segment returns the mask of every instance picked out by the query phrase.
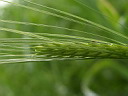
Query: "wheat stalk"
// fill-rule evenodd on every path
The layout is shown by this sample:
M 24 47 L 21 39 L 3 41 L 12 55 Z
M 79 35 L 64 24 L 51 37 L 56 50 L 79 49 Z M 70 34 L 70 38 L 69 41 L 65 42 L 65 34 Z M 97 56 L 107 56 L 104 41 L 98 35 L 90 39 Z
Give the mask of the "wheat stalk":
M 30 25 L 35 26 L 42 27 L 55 28 L 64 30 L 69 31 L 77 32 L 78 33 L 82 33 L 86 35 L 90 35 L 94 37 L 102 38 L 106 40 L 114 42 L 115 43 L 104 42 L 106 41 L 83 37 L 66 35 L 62 34 L 52 34 L 44 33 L 40 34 L 36 33 L 26 32 L 19 30 L 18 30 L 7 28 L 0 27 L 0 30 L 3 31 L 11 32 L 16 33 L 23 35 L 30 36 L 28 37 L 36 38 L 37 42 L 31 39 L 25 41 L 21 43 L 21 39 L 16 40 L 12 40 L 8 41 L 4 40 L 4 42 L 1 41 L 2 44 L 6 44 L 10 46 L 15 45 L 18 50 L 16 50 L 20 53 L 22 53 L 21 51 L 25 50 L 26 47 L 21 49 L 19 49 L 19 44 L 21 44 L 20 48 L 24 46 L 24 44 L 27 44 L 30 48 L 26 50 L 34 49 L 34 51 L 32 51 L 32 54 L 24 54 L 24 57 L 29 56 L 29 58 L 30 60 L 37 58 L 42 58 L 42 61 L 45 61 L 47 57 L 48 58 L 52 60 L 56 58 L 61 59 L 65 58 L 66 59 L 71 59 L 69 58 L 76 59 L 95 58 L 104 58 L 119 59 L 123 58 L 124 59 L 128 58 L 127 53 L 127 49 L 128 49 L 126 44 L 117 40 L 111 38 L 96 34 L 80 30 L 57 26 L 42 24 L 38 24 L 30 22 L 24 22 L 8 20 L 4 20 L 0 19 L 0 22 L 14 24 Z M 92 27 L 93 28 L 95 27 L 103 30 L 107 30 L 104 32 L 114 34 L 117 36 L 121 37 L 126 40 L 128 39 L 128 37 L 124 36 L 124 35 L 106 27 L 81 17 L 71 14 L 67 12 L 63 11 L 57 9 L 42 5 L 29 1 L 26 2 L 42 7 L 43 7 L 62 14 L 67 15 L 65 16 L 56 14 L 48 11 L 42 10 L 21 4 L 7 1 L 3 0 L 0 0 L 9 3 L 10 3 L 19 7 L 24 8 L 37 12 L 44 13 L 48 15 L 54 16 L 65 20 L 74 22 L 78 24 L 84 25 L 88 25 Z M 6 58 L 11 56 L 16 57 L 21 56 L 21 54 L 16 54 L 18 53 L 10 55 L 8 54 L 3 56 L 6 57 Z M 4 53 L 0 53 L 3 54 L 10 52 L 7 50 L 10 50 L 15 53 L 15 49 L 7 48 L 9 49 L 5 49 Z M 61 39 L 55 40 L 54 41 L 53 37 L 65 38 L 64 39 L 62 42 Z M 20 61 L 24 61 L 23 57 L 22 60 Z M 35 58 L 33 59 L 33 56 L 35 56 Z M 70 17 L 65 17 L 68 16 Z M 113 44 L 116 43 L 118 44 Z M 27 0 L 23 0 L 25 1 Z
M 119 45 L 110 43 L 101 43 L 93 41 L 88 43 L 78 42 L 68 41 L 65 41 L 61 42 L 42 42 L 42 44 L 38 46 L 35 46 L 34 48 L 37 56 L 38 55 L 45 55 L 46 57 L 61 58 L 75 58 L 73 59 L 78 58 L 103 58 L 120 59 L 124 59 L 128 58 L 128 46 Z
M 30 38 L 8 38 L 0 39 L 0 64 L 24 62 L 28 62 L 33 61 L 31 62 L 38 61 L 62 60 L 71 59 L 75 60 L 78 59 L 98 59 L 96 58 L 105 59 L 107 58 L 112 59 L 128 59 L 128 47 L 126 43 L 122 41 L 117 40 L 113 38 L 107 37 L 103 35 L 103 36 L 99 34 L 98 33 L 94 34 L 89 31 L 88 33 L 87 30 L 79 30 L 77 29 L 52 25 L 43 24 L 39 24 L 31 22 L 25 22 L 10 20 L 0 19 L 0 22 L 7 24 L 7 23 L 13 25 L 11 24 L 30 26 L 43 27 L 48 28 L 59 29 L 64 30 L 68 32 L 73 32 L 82 34 L 82 36 L 71 35 L 63 34 L 65 33 L 59 34 L 43 33 L 43 31 L 41 30 L 42 33 L 35 33 L 14 29 L 2 27 L 0 27 L 0 31 L 4 31 L 8 32 L 15 33 L 29 37 Z M 32 2 L 28 0 L 23 0 L 34 5 L 41 7 L 47 8 L 57 13 L 57 12 L 64 15 L 59 15 L 54 13 L 38 9 L 39 8 L 32 8 L 32 7 L 17 3 L 9 2 L 4 0 L 0 0 L 0 1 L 4 1 L 15 5 L 19 7 L 24 8 L 49 15 L 57 17 L 77 24 L 83 26 L 89 26 L 89 28 L 96 28 L 112 35 L 120 37 L 122 39 L 128 40 L 128 37 L 123 35 L 120 33 L 111 29 L 91 21 L 86 19 L 66 12 L 50 7 L 42 5 Z M 125 76 L 123 77 L 128 77 L 126 73 L 127 73 L 127 69 L 123 68 L 114 64 L 108 63 L 110 64 L 105 64 L 102 62 L 97 65 L 96 63 L 88 72 L 87 70 L 86 79 L 87 80 L 83 80 L 83 85 L 82 83 L 83 89 L 83 93 L 87 91 L 84 90 L 89 87 L 92 79 L 96 73 L 107 66 L 111 66 L 117 70 Z M 91 38 L 85 35 L 89 35 L 93 37 L 94 38 Z M 58 75 L 58 70 L 54 75 Z M 67 73 L 65 77 L 69 77 L 67 75 Z M 55 68 L 55 63 L 54 66 L 51 66 Z M 94 29 L 93 31 L 98 31 Z M 78 69 L 76 66 L 74 68 Z M 80 1 L 74 0 L 78 2 Z M 78 77 L 72 76 L 76 78 Z

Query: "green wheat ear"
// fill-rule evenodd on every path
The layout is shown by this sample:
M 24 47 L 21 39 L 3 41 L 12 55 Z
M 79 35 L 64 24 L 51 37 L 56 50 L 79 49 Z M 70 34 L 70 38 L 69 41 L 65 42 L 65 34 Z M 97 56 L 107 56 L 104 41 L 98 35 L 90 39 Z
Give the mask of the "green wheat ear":
M 53 58 L 79 58 L 77 59 L 82 58 L 103 58 L 120 59 L 127 59 L 128 57 L 128 46 L 119 45 L 110 43 L 111 44 L 106 43 L 94 42 L 82 43 L 84 42 L 74 42 L 64 41 L 62 42 L 45 42 L 40 45 L 34 47 L 34 48 L 36 55 L 45 55 L 46 57 Z
M 22 61 L 29 61 L 25 59 L 27 57 L 30 61 L 38 61 L 40 58 L 42 62 L 44 58 L 45 60 L 45 57 L 52 59 L 55 58 L 61 58 L 59 59 L 68 58 L 78 59 L 93 58 L 104 58 L 119 59 L 123 58 L 124 59 L 128 58 L 128 51 L 127 53 L 128 47 L 124 43 L 104 36 L 87 32 L 80 30 L 57 26 L 51 25 L 41 24 L 37 24 L 30 22 L 24 22 L 8 20 L 2 20 L 1 18 L 0 22 L 16 24 L 29 25 L 44 27 L 52 28 L 63 29 L 69 31 L 71 31 L 90 35 L 96 37 L 100 38 L 99 39 L 107 40 L 123 45 L 111 44 L 113 43 L 108 43 L 96 42 L 99 40 L 95 40 L 93 41 L 93 38 L 87 38 L 75 36 L 55 34 L 54 35 L 52 34 L 45 33 L 41 34 L 37 33 L 25 32 L 23 31 L 6 28 L 0 27 L 0 30 L 3 31 L 11 32 L 16 33 L 23 35 L 25 35 L 29 37 L 36 38 L 38 42 L 35 41 L 35 39 L 25 40 L 29 43 L 21 42 L 21 39 L 18 40 L 20 41 L 15 40 L 11 40 L 14 42 L 12 43 L 11 41 L 5 42 L 3 42 L 3 44 L 5 43 L 11 46 L 13 46 L 13 43 L 15 43 L 17 50 L 18 48 L 19 53 L 13 53 L 15 52 L 14 50 L 11 56 L 7 49 L 6 48 L 5 52 L 7 54 L 0 56 L 5 58 L 9 57 L 16 56 L 20 58 L 16 59 L 19 63 L 19 59 L 22 63 Z M 99 29 L 104 30 L 104 32 L 115 34 L 117 36 L 121 37 L 126 40 L 128 40 L 128 37 L 104 26 L 100 25 L 96 23 L 86 19 L 69 13 L 56 9 L 28 1 L 29 3 L 50 9 L 55 12 L 53 12 L 47 11 L 32 7 L 28 6 L 18 3 L 13 2 L 9 2 L 5 0 L 0 0 L 1 1 L 7 2 L 14 5 L 19 7 L 24 8 L 37 12 L 44 13 L 48 15 L 60 18 L 78 24 L 91 26 L 92 28 L 95 27 Z M 20 52 L 26 49 L 26 51 L 24 51 L 24 53 L 30 49 L 26 48 L 25 44 L 26 44 L 30 47 L 34 45 L 34 52 L 36 55 L 33 60 L 33 53 L 29 52 L 27 53 L 22 55 Z M 58 37 L 62 39 L 65 38 L 65 40 L 67 40 L 66 38 L 71 39 L 72 39 L 71 41 L 57 41 L 51 39 L 55 39 L 51 37 Z M 92 41 L 94 42 L 79 42 L 84 40 L 85 41 Z M 56 12 L 63 14 L 63 15 L 56 14 Z M 21 45 L 23 44 L 24 45 L 19 47 L 19 44 Z M 45 40 L 46 41 L 41 41 L 41 40 Z M 8 47 L 9 51 L 11 50 Z M 17 42 L 20 43 L 18 44 L 17 44 Z M 23 55 L 26 57 L 24 58 Z M 10 59 L 13 60 L 14 62 L 14 59 Z M 74 39 L 76 40 L 73 41 L 73 40 Z M 28 0 L 23 0 L 26 1 Z M 23 47 L 25 48 L 20 48 Z

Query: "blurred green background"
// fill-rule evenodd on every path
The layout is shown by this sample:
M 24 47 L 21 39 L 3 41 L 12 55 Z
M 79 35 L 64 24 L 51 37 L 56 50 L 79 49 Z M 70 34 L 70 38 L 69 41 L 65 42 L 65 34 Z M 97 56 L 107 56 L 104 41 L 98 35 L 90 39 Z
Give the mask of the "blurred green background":
M 61 60 L 42 62 L 34 62 L 20 63 L 8 64 L 0 65 L 0 96 L 128 96 L 128 60 L 124 59 L 124 60 L 100 59 L 94 59 L 90 60 Z M 74 14 L 100 24 L 117 31 L 125 35 L 128 35 L 128 30 L 127 26 L 128 22 L 128 0 L 75 0 L 77 1 L 71 0 L 31 0 L 37 3 L 42 4 L 58 9 Z M 94 33 L 112 38 L 116 40 L 127 43 L 128 42 L 122 39 L 123 38 L 118 37 L 111 33 L 105 33 L 105 31 L 98 28 L 87 25 L 86 26 L 82 25 L 69 21 L 37 12 L 16 6 L 11 4 L 1 8 L 0 18 L 3 19 L 19 21 L 39 23 L 48 24 L 59 26 L 86 31 Z M 62 34 L 75 35 L 88 37 L 83 34 L 68 31 L 59 29 L 42 27 L 13 24 L 4 23 L 0 22 L 0 26 L 3 27 L 11 28 L 24 31 L 35 32 L 40 32 Z M 1 31 L 0 38 L 23 37 L 23 36 L 11 33 Z M 42 10 L 51 11 L 44 8 L 30 4 L 21 0 L 16 0 L 12 2 L 17 2 L 34 8 L 38 8 Z M 87 36 L 91 38 L 93 36 Z M 100 39 L 99 37 L 95 39 Z

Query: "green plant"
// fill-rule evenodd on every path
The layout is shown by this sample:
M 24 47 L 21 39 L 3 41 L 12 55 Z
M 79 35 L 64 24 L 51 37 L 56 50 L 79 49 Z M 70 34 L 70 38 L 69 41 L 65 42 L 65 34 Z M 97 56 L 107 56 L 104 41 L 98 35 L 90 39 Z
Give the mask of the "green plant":
M 94 41 L 93 41 L 90 43 L 77 42 L 69 41 L 66 42 L 64 41 L 60 42 L 43 42 L 40 46 L 36 46 L 35 49 L 36 55 L 46 55 L 44 56 L 51 58 L 49 57 L 54 58 L 72 58 L 76 59 L 83 58 L 83 59 L 90 58 L 103 58 L 101 59 L 106 58 L 117 59 L 121 59 L 125 58 L 124 59 L 128 58 L 128 47 L 126 46 L 118 45 L 109 43 L 107 44 L 98 43 Z
M 117 43 L 121 45 L 118 45 L 107 42 L 107 43 L 105 41 L 89 38 L 84 37 L 72 36 L 65 35 L 61 35 L 55 34 L 59 37 L 68 38 L 68 39 L 63 40 L 60 42 L 61 39 L 58 39 L 58 41 L 54 40 L 50 37 L 44 37 L 47 35 L 54 35 L 52 34 L 38 34 L 16 30 L 7 28 L 2 28 L 1 26 L 0 30 L 17 33 L 20 34 L 36 38 L 47 41 L 46 42 L 41 48 L 41 45 L 36 45 L 36 43 L 34 44 L 36 52 L 34 53 L 37 55 L 41 54 L 42 55 L 48 54 L 51 58 L 57 55 L 61 58 L 66 56 L 69 57 L 71 56 L 72 57 L 75 59 L 77 59 L 73 57 L 91 58 L 127 58 L 127 45 L 124 43 L 114 39 L 100 35 L 83 31 L 75 29 L 67 28 L 63 27 L 55 26 L 44 24 L 40 24 L 25 22 L 14 21 L 8 20 L 3 20 L 1 19 L 0 21 L 5 23 L 18 24 L 27 25 L 40 26 L 40 27 L 42 26 L 50 28 L 54 28 L 61 29 L 69 31 L 73 31 L 76 32 L 81 33 L 95 37 L 108 40 Z M 64 15 L 58 15 L 58 14 L 48 11 L 42 10 L 28 6 L 22 4 L 1 0 L 2 1 L 13 4 L 14 5 L 41 13 L 43 13 L 57 17 L 70 21 L 83 25 L 87 25 L 92 27 L 95 28 L 95 27 L 98 28 L 102 29 L 102 32 L 104 29 L 107 33 L 111 32 L 110 33 L 125 39 L 126 41 L 128 38 L 124 35 L 119 33 L 111 29 L 101 25 L 93 22 L 84 18 L 77 16 L 67 12 L 56 9 L 46 6 L 42 5 L 29 1 L 23 0 L 31 4 L 38 6 L 63 14 Z M 76 43 L 75 42 L 74 44 L 74 39 L 80 39 L 84 41 L 75 41 Z M 67 48 L 68 50 L 65 49 L 67 45 L 70 48 Z M 49 50 L 50 49 L 51 50 L 54 52 L 52 54 Z M 67 42 L 64 41 L 67 40 L 69 39 L 71 40 Z M 49 42 L 54 41 L 55 41 L 53 44 Z M 64 52 L 65 54 L 68 53 L 67 55 L 61 54 Z M 85 43 L 88 42 L 88 41 L 93 43 Z M 54 53 L 55 50 L 58 50 L 58 53 L 57 51 Z M 98 41 L 100 43 L 94 43 Z M 104 42 L 107 44 L 105 44 L 101 43 Z M 121 47 L 122 51 L 120 51 L 120 49 Z M 33 46 L 32 44 L 29 46 Z M 54 36 L 53 36 L 51 37 L 56 37 Z M 73 39 L 71 38 L 75 38 Z M 76 49 L 75 47 L 76 45 Z M 84 22 L 86 23 L 83 23 Z M 43 44 L 43 41 L 42 42 Z M 45 47 L 46 45 L 46 48 Z M 77 47 L 78 46 L 80 47 Z M 39 53 L 36 53 L 37 52 Z M 44 53 L 46 54 L 43 54 Z
M 7 2 L 12 4 L 9 7 L 4 9 L 6 11 L 2 14 L 1 21 L 1 27 L 0 29 L 3 33 L 0 40 L 1 48 L 0 53 L 0 57 L 1 69 L 1 77 L 5 85 L 9 86 L 11 91 L 5 92 L 12 95 L 12 93 L 19 96 L 56 96 L 83 96 L 90 93 L 94 93 L 91 90 L 98 94 L 102 96 L 111 96 L 113 94 L 117 96 L 120 94 L 123 95 L 127 94 L 127 39 L 128 39 L 123 30 L 127 30 L 123 24 L 118 23 L 119 19 L 118 14 L 111 14 L 111 17 L 109 14 L 117 11 L 110 8 L 105 2 L 101 2 L 106 6 L 100 6 L 101 11 L 97 11 L 97 7 L 95 7 L 95 1 L 93 0 L 93 4 L 92 8 L 83 3 L 82 4 L 87 8 L 81 7 L 81 2 L 77 3 L 72 0 L 67 0 L 43 1 L 47 6 L 42 5 L 42 0 L 29 1 L 27 0 L 27 3 L 23 1 L 19 1 Z M 63 2 L 67 2 L 66 7 L 62 8 Z M 80 3 L 80 9 L 74 5 Z M 91 0 L 86 0 L 87 5 L 87 2 L 91 2 Z M 80 16 L 72 15 L 73 14 L 77 14 Z M 97 12 L 101 15 L 97 16 Z M 73 9 L 70 10 L 71 5 Z M 6 63 L 10 64 L 12 65 L 6 65 Z M 65 11 L 57 10 L 61 9 Z M 23 63 L 17 63 L 19 62 L 25 62 Z M 6 87 L 1 87 L 4 88 L 6 89 Z M 67 4 L 69 4 L 69 8 Z M 122 32 L 124 32 L 122 36 Z M 105 14 L 100 13 L 102 12 Z M 117 60 L 122 59 L 124 60 Z M 69 11 L 69 13 L 66 12 Z M 117 86 L 120 85 L 120 87 Z

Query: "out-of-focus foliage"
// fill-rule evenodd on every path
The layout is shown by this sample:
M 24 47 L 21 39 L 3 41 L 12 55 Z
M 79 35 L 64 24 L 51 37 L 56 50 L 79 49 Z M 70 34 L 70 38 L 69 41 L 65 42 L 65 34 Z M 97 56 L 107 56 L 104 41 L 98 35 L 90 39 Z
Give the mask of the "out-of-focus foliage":
M 42 62 L 38 62 L 20 63 L 0 65 L 0 96 L 98 96 L 96 95 L 103 96 L 127 96 L 128 94 L 128 66 L 127 64 L 128 60 L 110 60 L 106 59 L 102 60 L 98 60 L 94 59 L 95 60 L 69 60 Z M 46 5 L 55 8 L 74 14 L 95 22 L 105 26 L 112 29 L 117 30 L 126 35 L 128 31 L 127 27 L 128 21 L 128 1 L 126 0 L 80 0 L 83 4 L 78 3 L 73 0 L 33 0 L 33 2 Z M 10 5 L 4 8 L 2 13 L 1 18 L 2 19 L 21 21 L 48 24 L 70 28 L 88 31 L 91 32 L 119 40 L 121 39 L 110 33 L 106 33 L 103 31 L 98 29 L 91 26 L 84 26 L 68 21 L 62 19 L 37 12 L 36 12 L 10 4 Z M 25 31 L 34 32 L 38 32 L 53 33 L 73 35 L 83 36 L 83 34 L 68 31 L 59 29 L 43 27 L 32 26 L 13 24 L 4 23 L 0 22 L 0 26 L 3 27 L 11 28 Z M 1 32 L 0 38 L 17 37 L 24 37 L 17 34 L 9 33 L 2 31 Z M 16 0 L 12 2 L 19 2 L 23 4 L 44 10 L 44 8 L 27 3 L 21 0 L 19 1 Z M 84 6 L 85 3 L 90 8 Z M 96 9 L 95 11 L 90 9 L 91 8 Z M 92 93 L 94 95 L 88 95 Z M 110 17 L 109 19 L 105 17 Z

